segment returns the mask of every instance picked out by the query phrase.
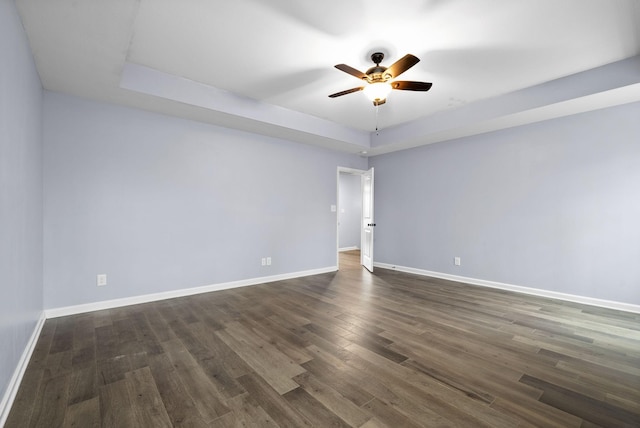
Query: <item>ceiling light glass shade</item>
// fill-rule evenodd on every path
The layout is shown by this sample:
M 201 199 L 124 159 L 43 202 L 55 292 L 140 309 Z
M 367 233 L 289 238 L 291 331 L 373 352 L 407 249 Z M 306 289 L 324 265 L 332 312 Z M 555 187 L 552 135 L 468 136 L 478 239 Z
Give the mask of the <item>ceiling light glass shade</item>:
M 368 85 L 364 88 L 364 92 L 368 99 L 372 101 L 380 101 L 385 100 L 389 93 L 391 92 L 392 88 L 389 83 L 381 82 L 375 82 L 377 83 L 372 83 Z

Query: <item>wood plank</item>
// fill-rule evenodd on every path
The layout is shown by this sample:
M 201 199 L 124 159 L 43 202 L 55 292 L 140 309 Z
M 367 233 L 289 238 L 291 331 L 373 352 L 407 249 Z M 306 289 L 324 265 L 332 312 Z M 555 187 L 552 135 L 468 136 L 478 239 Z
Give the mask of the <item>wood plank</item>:
M 132 325 L 135 330 L 136 336 L 136 340 L 140 343 L 141 350 L 145 352 L 147 356 L 162 354 L 163 349 L 157 337 L 144 312 L 134 313 L 131 318 L 132 320 Z
M 159 342 L 163 342 L 177 338 L 173 330 L 168 327 L 168 323 L 164 319 L 158 310 L 161 304 L 160 301 L 157 305 L 151 306 L 148 310 L 144 311 L 144 315 L 148 323 L 151 330 Z
M 361 428 L 388 428 L 388 425 L 384 424 L 378 419 L 374 417 L 360 427 Z M 395 427 L 398 424 L 394 424 Z
M 73 350 L 84 349 L 95 349 L 95 316 L 91 313 L 86 314 L 82 314 L 74 318 L 73 316 L 74 323 Z
M 85 346 L 78 348 L 74 347 L 71 362 L 74 370 L 80 370 L 91 366 L 95 366 L 96 358 L 96 351 L 95 344 Z
M 245 320 L 240 322 L 261 338 L 266 341 L 288 357 L 297 364 L 301 364 L 308 361 L 312 358 L 305 350 L 308 343 L 304 340 L 278 324 L 267 317 L 259 321 L 249 320 Z
M 74 370 L 70 375 L 70 379 L 68 401 L 68 405 L 73 405 L 88 400 L 92 399 L 98 396 L 97 373 L 95 363 L 94 365 L 83 369 Z
M 70 375 L 72 371 L 73 349 L 67 349 L 69 350 L 49 354 L 46 359 L 45 366 L 43 366 L 44 372 L 44 380 L 63 375 Z
M 376 398 L 363 405 L 364 409 L 377 417 L 375 418 L 383 424 L 382 426 L 389 427 L 418 428 L 426 426 L 417 421 L 413 420 L 409 417 L 399 412 L 391 406 Z
M 307 349 L 314 354 L 314 359 L 308 362 L 303 364 L 304 368 L 327 385 L 340 393 L 345 399 L 350 401 L 360 407 L 374 398 L 372 394 L 364 390 L 360 385 L 361 382 L 357 376 L 353 376 L 354 371 L 342 361 L 330 354 L 312 345 Z
M 297 388 L 284 394 L 284 398 L 295 408 L 313 424 L 317 425 L 321 424 L 325 426 L 338 427 L 343 427 L 348 428 L 349 426 L 346 422 L 301 388 Z
M 121 355 L 110 358 L 98 360 L 97 365 L 97 369 L 98 385 L 104 385 L 119 381 L 124 379 L 126 373 L 132 370 L 130 359 L 125 355 Z
M 114 333 L 117 338 L 117 355 L 131 355 L 141 353 L 143 352 L 142 345 L 138 340 L 134 326 L 131 317 L 127 317 L 113 322 Z
M 281 427 L 289 427 L 293 428 L 300 427 L 309 427 L 314 426 L 304 417 L 282 396 L 276 391 L 261 377 L 254 374 L 247 374 L 237 379 L 247 391 L 255 402 L 263 408 L 272 419 Z
M 403 400 L 408 411 L 408 415 L 419 420 L 426 420 L 432 418 L 430 424 L 435 425 L 444 422 L 465 426 L 512 427 L 517 421 L 492 409 L 484 403 L 477 400 L 470 400 L 458 391 L 451 389 L 429 377 L 421 376 L 420 373 L 403 366 L 395 364 L 373 352 L 356 344 L 351 344 L 347 349 L 362 359 L 362 363 L 356 359 L 350 359 L 350 363 L 369 372 L 376 372 L 380 378 L 392 377 L 396 381 L 388 387 Z
M 278 427 L 278 424 L 258 405 L 253 401 L 247 393 L 228 399 L 227 403 L 232 412 L 220 417 L 211 424 L 212 427 L 254 427 L 258 428 L 263 427 Z
M 413 337 L 406 335 L 402 341 L 394 343 L 393 347 L 398 349 L 407 354 L 415 364 L 410 364 L 413 368 L 453 388 L 471 393 L 470 398 L 476 399 L 480 397 L 490 398 L 499 396 L 503 391 L 509 391 L 509 396 L 516 396 L 523 400 L 530 399 L 538 399 L 540 392 L 518 381 L 524 372 L 500 367 L 498 361 L 490 362 L 472 352 L 464 352 L 457 346 L 451 346 L 443 340 L 427 340 L 424 335 Z M 460 340 L 465 341 L 467 337 L 463 335 Z
M 43 380 L 34 404 L 34 409 L 28 424 L 29 427 L 42 427 L 59 426 L 63 423 L 65 414 L 68 391 L 69 379 L 69 375 L 63 375 Z M 25 421 L 22 421 L 21 427 L 25 425 Z
M 425 374 L 442 383 L 450 387 L 459 391 L 469 398 L 481 401 L 487 404 L 491 404 L 495 399 L 495 397 L 479 388 L 476 388 L 467 384 L 462 380 L 456 377 L 452 376 L 448 373 L 444 373 L 434 368 L 413 360 L 406 360 L 402 365 L 415 371 Z
M 210 355 L 216 362 L 221 364 L 223 368 L 231 377 L 236 378 L 252 372 L 252 370 L 244 360 L 237 354 L 222 340 L 215 334 L 216 330 L 212 330 L 208 329 L 198 330 L 203 324 L 194 323 L 190 327 L 196 331 Z
M 100 416 L 103 427 L 134 427 L 136 420 L 134 407 L 132 406 L 133 402 L 127 380 L 123 379 L 100 386 L 99 391 Z
M 498 397 L 491 405 L 491 407 L 503 413 L 511 415 L 521 420 L 526 422 L 528 426 L 537 427 L 580 427 L 583 421 L 580 417 L 565 412 L 554 407 L 549 406 L 537 401 L 530 401 L 522 402 L 518 400 L 511 400 L 506 398 Z
M 62 426 L 65 428 L 98 428 L 101 426 L 100 407 L 99 397 L 97 395 L 89 400 L 78 402 L 69 406 L 66 410 L 65 418 Z
M 203 428 L 209 426 L 208 422 L 199 411 L 194 401 L 168 357 L 164 354 L 150 356 L 150 369 L 163 404 L 174 427 L 190 427 Z
M 282 394 L 298 387 L 298 384 L 291 380 L 291 378 L 306 371 L 303 368 L 273 346 L 237 322 L 227 323 L 225 330 L 216 331 L 216 335 L 219 337 L 242 358 L 277 391 Z
M 106 325 L 95 328 L 96 340 L 96 355 L 98 360 L 111 359 L 120 355 L 117 348 L 117 338 L 112 325 Z
M 199 412 L 205 421 L 209 422 L 231 411 L 224 403 L 223 398 L 195 360 L 179 340 L 172 340 L 163 343 L 163 347 L 173 366 L 177 372 L 187 392 L 190 396 Z
M 304 373 L 293 378 L 309 396 L 314 398 L 331 412 L 349 425 L 359 427 L 369 420 L 372 417 L 363 411 L 363 410 L 337 391 L 324 383 L 309 373 Z
M 225 357 L 234 360 L 240 359 L 231 357 L 229 354 L 220 352 L 223 348 L 223 342 L 215 335 L 207 332 L 207 328 L 200 322 L 189 324 L 190 330 L 197 336 L 202 347 L 198 347 L 190 351 L 203 371 L 216 386 L 217 389 L 224 398 L 231 398 L 245 393 L 245 391 L 232 375 L 228 371 L 224 363 Z
M 579 417 L 587 421 L 603 426 L 640 426 L 640 415 L 635 413 L 630 412 L 606 402 L 599 401 L 574 391 L 569 390 L 542 380 L 524 374 L 521 382 L 540 389 L 543 393 L 540 399 L 541 402 Z
M 75 322 L 73 317 L 62 317 L 57 320 L 55 331 L 52 340 L 49 354 L 54 354 L 60 352 L 68 351 L 72 350 L 73 346 L 74 332 Z
M 167 413 L 156 385 L 153 377 L 149 368 L 146 367 L 141 369 L 135 370 L 126 374 L 127 383 L 134 410 L 135 420 L 137 426 L 169 427 L 174 427 Z

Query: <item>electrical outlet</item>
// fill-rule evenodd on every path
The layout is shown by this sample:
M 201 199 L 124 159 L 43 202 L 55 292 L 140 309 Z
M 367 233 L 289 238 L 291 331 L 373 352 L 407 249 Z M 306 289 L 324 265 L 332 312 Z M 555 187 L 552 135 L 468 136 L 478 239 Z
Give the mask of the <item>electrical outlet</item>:
M 97 286 L 106 286 L 107 284 L 107 275 L 105 274 L 98 274 L 96 280 Z
M 454 257 L 454 265 L 459 266 L 461 265 L 461 258 L 459 257 Z
M 267 257 L 266 262 L 266 263 L 269 267 L 272 263 L 271 257 Z
M 261 260 L 261 265 L 264 266 L 266 265 L 266 258 L 263 257 Z

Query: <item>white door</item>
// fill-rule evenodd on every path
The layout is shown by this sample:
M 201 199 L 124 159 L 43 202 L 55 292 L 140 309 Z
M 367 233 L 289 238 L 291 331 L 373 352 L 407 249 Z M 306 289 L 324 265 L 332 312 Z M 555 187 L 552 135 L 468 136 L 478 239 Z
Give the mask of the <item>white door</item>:
M 374 225 L 374 169 L 372 168 L 362 174 L 362 222 L 361 245 L 361 264 L 372 273 L 373 271 Z

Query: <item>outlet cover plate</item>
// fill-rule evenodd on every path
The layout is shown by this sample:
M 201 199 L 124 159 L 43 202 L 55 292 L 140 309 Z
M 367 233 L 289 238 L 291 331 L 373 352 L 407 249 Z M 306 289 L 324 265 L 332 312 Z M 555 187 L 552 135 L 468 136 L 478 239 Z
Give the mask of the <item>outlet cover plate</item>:
M 96 278 L 97 287 L 98 286 L 106 286 L 107 284 L 107 275 L 105 274 L 98 274 Z

